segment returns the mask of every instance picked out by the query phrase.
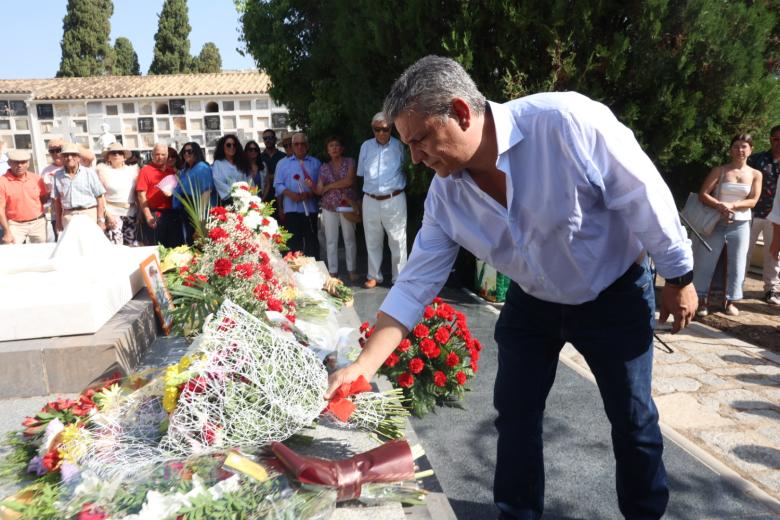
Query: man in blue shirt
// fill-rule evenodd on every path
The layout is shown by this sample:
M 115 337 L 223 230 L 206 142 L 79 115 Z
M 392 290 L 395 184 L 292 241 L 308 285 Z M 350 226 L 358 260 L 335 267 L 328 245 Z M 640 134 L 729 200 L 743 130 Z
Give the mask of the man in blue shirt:
M 560 349 L 568 341 L 585 357 L 595 376 L 612 429 L 619 508 L 627 519 L 661 519 L 668 501 L 668 485 L 662 458 L 663 444 L 651 391 L 654 315 L 654 289 L 646 255 L 651 254 L 666 284 L 661 293 L 660 319 L 674 315 L 673 333 L 690 323 L 698 301 L 692 283 L 693 260 L 690 243 L 679 222 L 673 198 L 657 170 L 626 127 L 605 106 L 573 92 L 539 94 L 500 104 L 488 102 L 462 67 L 448 58 L 429 56 L 418 61 L 399 77 L 385 100 L 384 111 L 410 149 L 412 162 L 422 162 L 436 171 L 425 204 L 425 214 L 408 263 L 380 309 L 374 331 L 355 363 L 331 375 L 328 393 L 361 375 L 370 378 L 422 315 L 423 309 L 443 286 L 461 245 L 514 280 L 495 330 L 499 363 L 494 393 L 498 444 L 493 496 L 503 518 L 538 519 L 543 514 L 544 492 L 542 424 L 545 402 L 555 376 Z
M 292 136 L 293 155 L 281 160 L 277 163 L 274 185 L 277 198 L 283 199 L 283 212 L 285 216 L 285 226 L 292 236 L 288 243 L 289 248 L 293 251 L 301 251 L 307 256 L 317 258 L 319 254 L 319 245 L 317 228 L 318 216 L 318 206 L 316 197 L 312 190 L 312 186 L 316 185 L 321 164 L 319 160 L 308 155 L 308 140 L 306 134 L 299 131 Z
M 363 178 L 363 189 L 364 195 L 362 204 L 364 232 L 368 258 L 368 274 L 364 287 L 372 288 L 383 281 L 381 270 L 384 236 L 386 231 L 391 255 L 392 283 L 396 281 L 407 260 L 406 226 L 407 212 L 405 193 L 406 179 L 403 170 L 404 155 L 403 146 L 397 139 L 391 136 L 391 127 L 385 120 L 384 113 L 380 112 L 373 117 L 371 124 L 374 138 L 364 141 L 360 150 L 356 175 Z

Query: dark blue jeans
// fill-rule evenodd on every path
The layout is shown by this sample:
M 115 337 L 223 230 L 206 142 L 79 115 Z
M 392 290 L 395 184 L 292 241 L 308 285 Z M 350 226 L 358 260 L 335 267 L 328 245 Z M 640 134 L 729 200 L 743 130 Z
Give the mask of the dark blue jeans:
M 499 347 L 499 363 L 494 393 L 494 405 L 498 412 L 496 427 L 498 431 L 497 463 L 494 486 L 494 499 L 503 517 L 528 520 L 541 518 L 544 502 L 544 470 L 542 436 L 542 422 L 546 399 L 554 380 L 560 351 L 565 342 L 570 342 L 583 355 L 595 377 L 611 427 L 614 454 L 616 459 L 616 486 L 620 510 L 626 519 L 637 520 L 660 519 L 668 502 L 667 478 L 662 459 L 662 438 L 658 424 L 658 413 L 651 396 L 651 387 L 654 316 L 654 295 L 651 274 L 646 265 L 632 264 L 628 271 L 592 301 L 577 306 L 546 302 L 528 295 L 515 283 L 511 284 L 504 307 L 496 326 L 495 337 Z

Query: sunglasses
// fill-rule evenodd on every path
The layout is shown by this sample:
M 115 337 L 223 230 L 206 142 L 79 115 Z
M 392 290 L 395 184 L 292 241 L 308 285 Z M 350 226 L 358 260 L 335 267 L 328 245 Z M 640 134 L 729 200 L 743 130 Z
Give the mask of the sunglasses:
M 272 136 L 265 136 L 261 139 L 263 139 L 263 141 L 276 141 L 277 139 L 276 137 Z
M 62 148 L 60 147 L 55 147 L 57 148 L 52 148 L 48 149 L 48 153 L 51 154 L 57 154 L 61 152 Z
M 124 152 L 122 151 L 113 151 L 109 152 L 109 155 L 124 155 Z
M 193 149 L 186 149 L 182 150 L 182 155 L 186 155 L 193 154 Z
M 225 148 L 234 148 L 236 147 L 236 143 L 232 142 L 226 142 L 224 145 Z
M 283 148 L 287 148 L 292 146 L 292 143 L 288 142 L 287 143 L 283 143 L 282 146 Z
M 390 132 L 390 128 L 388 127 L 373 127 L 373 131 L 376 133 L 388 133 Z
M 259 152 L 259 149 L 254 147 L 250 147 L 245 149 L 246 152 L 252 152 L 256 153 Z

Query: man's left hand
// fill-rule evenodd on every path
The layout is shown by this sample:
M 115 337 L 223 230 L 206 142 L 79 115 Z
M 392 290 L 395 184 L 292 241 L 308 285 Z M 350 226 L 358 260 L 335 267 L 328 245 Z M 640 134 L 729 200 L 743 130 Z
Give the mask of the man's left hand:
M 693 284 L 690 283 L 682 287 L 672 285 L 667 283 L 662 289 L 661 293 L 660 312 L 659 319 L 661 323 L 666 322 L 670 313 L 674 318 L 672 329 L 672 333 L 677 333 L 683 328 L 689 325 L 698 307 L 698 298 Z

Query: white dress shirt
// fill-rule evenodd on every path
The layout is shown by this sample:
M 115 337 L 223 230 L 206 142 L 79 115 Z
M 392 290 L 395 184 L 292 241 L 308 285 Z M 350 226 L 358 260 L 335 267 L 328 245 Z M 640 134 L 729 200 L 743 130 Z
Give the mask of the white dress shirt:
M 514 280 L 527 293 L 542 300 L 565 304 L 579 304 L 591 300 L 623 274 L 645 249 L 652 255 L 660 274 L 666 278 L 683 275 L 694 267 L 690 242 L 681 226 L 673 197 L 654 165 L 637 143 L 631 131 L 619 122 L 607 107 L 575 92 L 537 94 L 503 104 L 489 103 L 495 124 L 498 150 L 497 168 L 506 174 L 507 209 L 480 189 L 465 169 L 444 178 L 435 175 L 427 195 L 422 226 L 417 236 L 408 263 L 380 309 L 410 328 L 418 321 L 424 307 L 438 293 L 449 275 L 460 245 Z
M 373 195 L 389 195 L 398 190 L 404 189 L 406 185 L 405 175 L 402 168 L 404 159 L 404 145 L 397 139 L 392 136 L 386 145 L 381 144 L 374 138 L 365 141 L 361 146 L 358 161 L 356 175 L 364 178 L 363 187 L 363 192 Z

